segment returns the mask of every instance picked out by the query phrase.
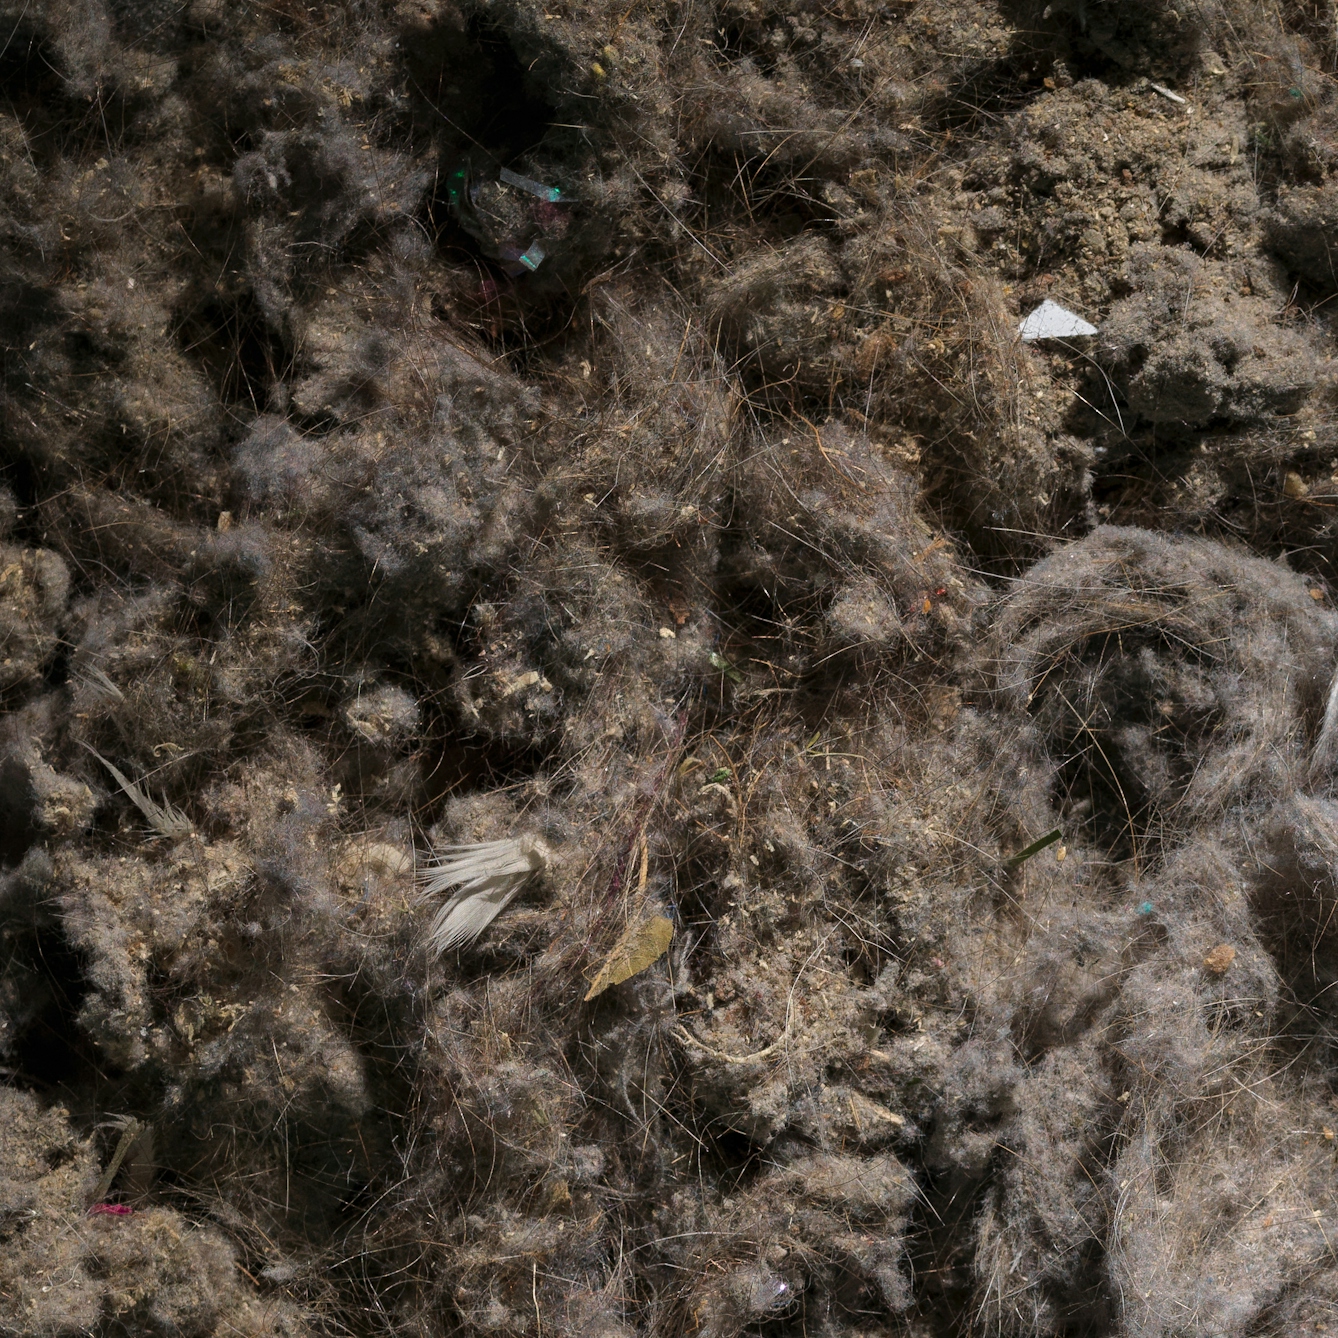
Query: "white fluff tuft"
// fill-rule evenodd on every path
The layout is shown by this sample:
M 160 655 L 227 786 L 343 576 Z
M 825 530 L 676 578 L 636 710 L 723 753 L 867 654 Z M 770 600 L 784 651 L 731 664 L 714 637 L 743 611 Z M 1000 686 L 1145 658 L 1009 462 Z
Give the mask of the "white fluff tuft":
M 1332 769 L 1338 752 L 1338 672 L 1335 672 L 1328 694 L 1322 727 L 1312 755 L 1311 772 L 1312 780 L 1317 778 L 1326 771 Z
M 433 862 L 418 870 L 417 877 L 424 900 L 449 894 L 435 917 L 427 940 L 437 955 L 475 940 L 533 877 L 546 869 L 552 854 L 540 837 L 523 836 L 478 844 L 449 847 L 433 853 Z
M 88 664 L 72 671 L 72 677 L 91 689 L 94 693 L 110 701 L 120 703 L 125 701 L 124 694 L 116 683 L 100 668 L 95 665 Z

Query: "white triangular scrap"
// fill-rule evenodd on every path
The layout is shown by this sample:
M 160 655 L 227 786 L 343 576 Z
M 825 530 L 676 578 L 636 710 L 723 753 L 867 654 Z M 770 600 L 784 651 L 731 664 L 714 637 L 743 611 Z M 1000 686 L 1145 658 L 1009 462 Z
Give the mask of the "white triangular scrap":
M 1057 339 L 1096 335 L 1097 328 L 1074 313 L 1051 300 L 1047 299 L 1023 319 L 1018 328 L 1022 340 L 1027 342 L 1049 339 Z

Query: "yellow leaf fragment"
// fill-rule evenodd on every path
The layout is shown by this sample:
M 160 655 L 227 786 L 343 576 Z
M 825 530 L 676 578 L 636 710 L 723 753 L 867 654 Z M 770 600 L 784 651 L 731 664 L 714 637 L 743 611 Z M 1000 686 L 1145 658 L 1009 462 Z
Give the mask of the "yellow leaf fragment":
M 608 954 L 591 984 L 584 1000 L 589 1001 L 613 985 L 621 983 L 644 970 L 661 957 L 667 950 L 673 935 L 673 924 L 666 916 L 656 916 L 629 925 Z

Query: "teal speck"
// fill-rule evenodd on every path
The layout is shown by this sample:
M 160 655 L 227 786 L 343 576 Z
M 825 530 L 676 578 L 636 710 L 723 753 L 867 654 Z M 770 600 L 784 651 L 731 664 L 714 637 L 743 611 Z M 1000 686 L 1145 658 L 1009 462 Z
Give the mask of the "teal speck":
M 1150 901 L 1146 901 L 1138 907 L 1138 914 L 1144 916 L 1152 914 L 1154 907 Z

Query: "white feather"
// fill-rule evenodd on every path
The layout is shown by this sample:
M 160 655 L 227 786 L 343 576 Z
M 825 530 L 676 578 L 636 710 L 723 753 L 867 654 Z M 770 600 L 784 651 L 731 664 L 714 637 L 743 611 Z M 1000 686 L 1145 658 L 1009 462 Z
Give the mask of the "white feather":
M 438 955 L 477 938 L 532 878 L 546 869 L 551 856 L 547 845 L 536 836 L 523 836 L 484 843 L 451 847 L 433 853 L 433 862 L 418 870 L 417 878 L 425 901 L 447 894 L 432 923 L 427 942 Z
M 131 780 L 109 761 L 85 742 L 84 747 L 109 771 L 127 796 L 141 812 L 154 830 L 163 836 L 172 839 L 182 839 L 192 834 L 193 826 L 186 814 L 166 800 L 161 804 L 154 802 L 138 783 Z

